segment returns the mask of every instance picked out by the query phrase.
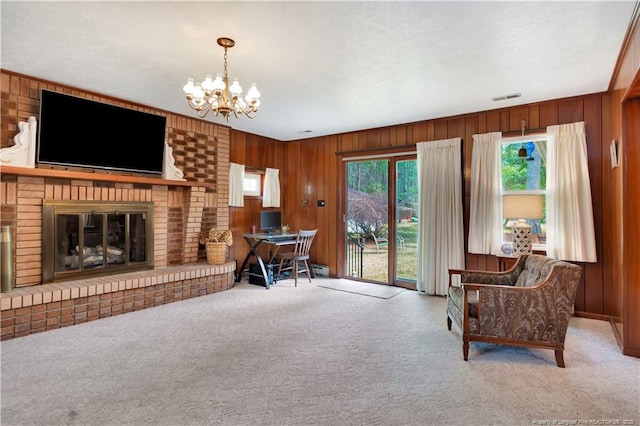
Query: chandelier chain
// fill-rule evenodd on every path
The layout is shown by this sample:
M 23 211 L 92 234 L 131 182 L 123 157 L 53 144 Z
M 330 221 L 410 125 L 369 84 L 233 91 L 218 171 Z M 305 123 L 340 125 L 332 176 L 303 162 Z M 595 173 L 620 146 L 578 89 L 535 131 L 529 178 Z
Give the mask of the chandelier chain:
M 227 69 L 227 57 L 228 59 L 227 47 L 224 47 L 224 57 L 223 55 L 224 61 L 224 78 L 226 79 L 228 78 Z

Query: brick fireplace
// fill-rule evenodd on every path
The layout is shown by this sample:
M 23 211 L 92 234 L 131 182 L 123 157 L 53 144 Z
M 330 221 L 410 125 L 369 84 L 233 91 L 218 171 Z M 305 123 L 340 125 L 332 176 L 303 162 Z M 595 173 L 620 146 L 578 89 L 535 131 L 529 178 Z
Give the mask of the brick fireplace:
M 15 280 L 13 292 L 0 293 L 0 304 L 2 319 L 1 338 L 6 339 L 119 314 L 227 289 L 233 287 L 235 264 L 207 265 L 203 247 L 197 243 L 200 230 L 214 227 L 229 229 L 228 183 L 230 140 L 230 127 L 187 116 L 171 113 L 92 92 L 0 69 L 2 100 L 3 105 L 0 123 L 0 149 L 13 147 L 21 124 L 33 117 L 38 121 L 41 89 L 61 92 L 109 104 L 166 116 L 166 143 L 172 150 L 175 166 L 183 172 L 185 182 L 150 177 L 60 168 L 19 167 L 6 163 L 0 165 L 0 225 L 10 227 Z M 72 277 L 65 274 L 49 276 L 44 273 L 43 200 L 66 203 L 150 203 L 153 207 L 153 228 L 145 234 L 153 239 L 152 247 L 145 248 L 147 259 L 153 258 L 153 264 L 134 271 L 112 270 L 105 275 Z M 91 137 L 87 134 L 87 149 L 95 149 Z M 130 250 L 126 241 L 121 241 L 118 250 Z M 119 262 L 138 262 L 131 255 Z
M 208 265 L 198 238 L 206 219 L 214 211 L 216 192 L 207 192 L 207 185 L 142 177 L 97 175 L 87 173 L 8 167 L 1 167 L 1 188 L 3 224 L 10 224 L 14 243 L 15 286 L 12 292 L 0 294 L 0 306 L 2 314 L 2 340 L 97 319 L 224 290 L 234 286 L 235 262 L 229 262 L 223 265 Z M 65 248 L 65 258 L 46 255 L 47 250 L 55 250 L 55 244 L 48 244 L 49 237 L 45 236 L 47 217 L 46 211 L 57 205 L 66 222 L 72 223 L 76 220 L 94 227 L 100 222 L 103 232 L 110 233 L 109 224 L 89 217 L 88 213 L 103 215 L 104 220 L 119 219 L 119 232 L 128 230 L 134 236 L 112 240 L 115 247 L 124 248 L 130 253 L 139 251 L 124 258 L 121 262 L 133 264 L 131 270 L 122 270 L 118 264 L 110 271 L 108 263 L 99 274 L 78 268 L 79 276 L 68 275 L 65 262 L 73 263 L 66 257 L 78 254 L 80 245 L 97 250 L 98 245 L 109 245 L 109 238 L 98 244 L 93 235 L 86 234 L 76 250 Z M 130 221 L 141 220 L 140 213 L 151 226 L 144 228 L 152 244 L 136 247 L 130 240 L 136 236 Z M 80 237 L 73 235 L 74 226 L 69 227 L 70 232 L 64 233 L 67 243 L 79 242 Z M 147 252 L 142 263 L 137 261 L 142 252 Z M 124 216 L 127 207 L 132 216 Z M 56 261 L 61 270 L 56 273 Z
M 152 255 L 155 268 L 195 262 L 200 258 L 198 238 L 203 222 L 206 194 L 204 185 L 165 181 L 161 179 L 129 176 L 113 176 L 42 169 L 25 169 L 14 167 L 1 167 L 3 198 L 2 203 L 3 223 L 11 226 L 15 243 L 15 287 L 22 287 L 43 284 L 43 263 L 45 250 L 43 246 L 44 210 L 47 203 L 88 204 L 104 205 L 111 203 L 150 203 L 153 207 L 153 224 L 152 237 L 154 242 Z

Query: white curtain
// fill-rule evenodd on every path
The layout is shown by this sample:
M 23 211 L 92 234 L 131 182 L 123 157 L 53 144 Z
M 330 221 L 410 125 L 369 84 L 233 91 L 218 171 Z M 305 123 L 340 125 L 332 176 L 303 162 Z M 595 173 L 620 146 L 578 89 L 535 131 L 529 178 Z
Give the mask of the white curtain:
M 263 197 L 263 201 L 262 203 L 263 207 L 280 207 L 280 193 L 279 170 L 271 168 L 266 168 L 264 183 Z
M 231 162 L 229 172 L 229 206 L 236 207 L 244 207 L 244 174 L 245 166 Z
M 417 290 L 432 295 L 446 295 L 448 288 L 448 268 L 464 268 L 464 242 L 462 196 L 461 138 L 454 138 L 445 140 L 417 143 L 419 204 L 418 257 Z
M 547 155 L 547 253 L 550 257 L 569 261 L 597 262 L 590 179 L 588 168 L 586 139 L 584 122 L 567 124 L 547 127 L 548 142 Z
M 471 183 L 468 252 L 478 254 L 491 254 L 496 255 L 501 254 L 502 234 L 501 162 L 500 147 L 502 135 L 499 131 L 491 133 L 473 135 L 473 142 L 471 172 L 470 185 Z

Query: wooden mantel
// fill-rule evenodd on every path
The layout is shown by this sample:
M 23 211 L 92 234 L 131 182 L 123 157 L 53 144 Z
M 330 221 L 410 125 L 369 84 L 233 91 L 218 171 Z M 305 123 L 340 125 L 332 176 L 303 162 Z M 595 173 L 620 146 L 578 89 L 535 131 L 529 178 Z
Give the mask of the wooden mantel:
M 129 175 L 114 173 L 65 170 L 50 168 L 38 168 L 7 166 L 0 166 L 0 175 L 4 174 L 21 176 L 48 177 L 83 180 L 102 181 L 125 183 L 133 183 L 157 185 L 170 186 L 197 187 L 213 187 L 216 185 L 211 183 L 170 180 L 147 176 Z

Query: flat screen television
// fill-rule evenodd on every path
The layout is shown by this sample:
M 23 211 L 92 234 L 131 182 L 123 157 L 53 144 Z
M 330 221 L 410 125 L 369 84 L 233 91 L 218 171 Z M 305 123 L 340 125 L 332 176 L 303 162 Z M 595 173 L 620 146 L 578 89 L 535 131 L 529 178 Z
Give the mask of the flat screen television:
M 260 211 L 260 229 L 268 233 L 270 233 L 280 228 L 282 224 L 281 219 L 281 211 Z
M 146 174 L 161 175 L 163 170 L 164 151 L 166 127 L 166 117 L 98 102 L 66 94 L 43 89 L 40 94 L 40 112 L 37 151 L 37 164 L 108 170 Z

